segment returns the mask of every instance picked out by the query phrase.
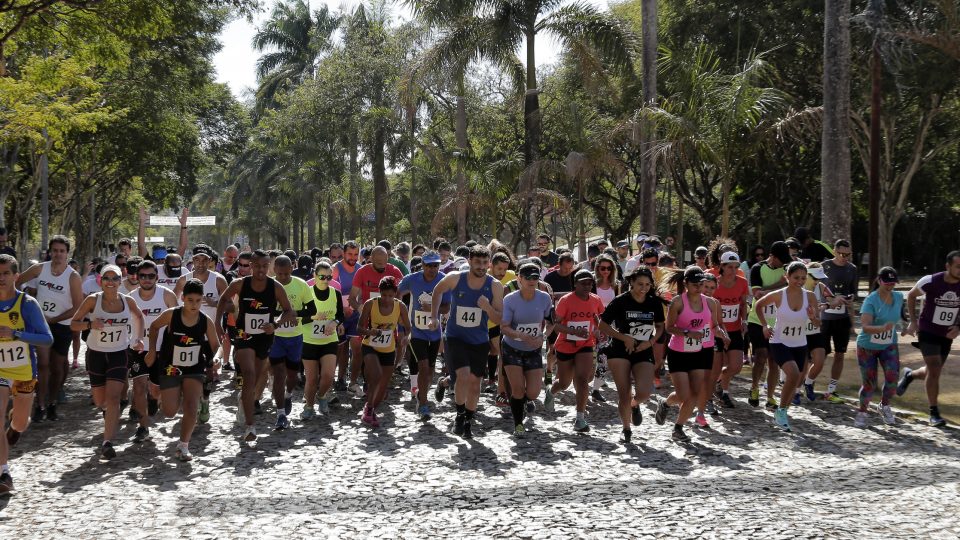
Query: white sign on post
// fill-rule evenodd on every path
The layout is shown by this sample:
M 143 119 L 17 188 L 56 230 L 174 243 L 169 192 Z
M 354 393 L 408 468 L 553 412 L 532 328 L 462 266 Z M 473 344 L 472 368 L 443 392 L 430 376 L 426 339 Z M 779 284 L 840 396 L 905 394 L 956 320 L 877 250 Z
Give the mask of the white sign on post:
M 179 226 L 180 222 L 178 216 L 150 216 L 149 221 L 149 226 Z M 216 225 L 216 216 L 192 216 L 187 218 L 187 226 L 211 226 Z
M 147 237 L 144 239 L 145 243 L 160 243 L 164 242 L 165 237 L 159 236 L 155 236 L 157 237 Z

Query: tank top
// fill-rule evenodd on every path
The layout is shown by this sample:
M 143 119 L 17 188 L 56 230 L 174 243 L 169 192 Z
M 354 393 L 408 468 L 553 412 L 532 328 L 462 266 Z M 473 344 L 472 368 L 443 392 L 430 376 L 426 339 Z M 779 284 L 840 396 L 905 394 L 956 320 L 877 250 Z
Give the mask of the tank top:
M 372 303 L 370 314 L 370 328 L 379 330 L 379 334 L 375 336 L 366 336 L 363 340 L 363 344 L 373 348 L 381 353 L 389 353 L 395 351 L 396 347 L 395 340 L 401 310 L 400 306 L 401 302 L 395 299 L 391 313 L 387 315 L 383 315 L 380 310 L 380 299 L 372 299 L 368 301 Z
M 806 328 L 808 321 L 807 309 L 808 305 L 807 291 L 803 290 L 803 301 L 800 309 L 796 312 L 790 308 L 786 288 L 781 292 L 781 300 L 780 305 L 777 309 L 777 317 L 772 336 L 770 342 L 784 345 L 793 348 L 806 346 Z
M 166 292 L 170 290 L 156 285 L 153 297 L 149 300 L 142 299 L 140 289 L 135 290 L 131 295 L 141 312 L 144 318 L 144 323 L 145 329 L 149 329 L 150 325 L 154 322 L 167 307 L 164 297 Z M 162 345 L 165 330 L 161 329 L 158 338 L 158 346 Z M 144 351 L 150 351 L 149 340 L 144 340 Z
M 616 297 L 616 291 L 612 286 L 608 288 L 603 288 L 597 287 L 596 294 L 600 298 L 602 302 L 605 307 Z
M 7 340 L 0 340 L 0 378 L 16 381 L 28 381 L 34 378 L 34 372 L 33 351 L 27 343 L 20 340 L 11 339 Z M 0 313 L 0 326 L 9 328 L 15 331 L 24 331 L 25 323 L 22 313 L 22 305 L 26 294 L 18 291 L 18 295 L 11 309 Z
M 250 336 L 263 334 L 265 325 L 273 322 L 277 303 L 276 294 L 276 281 L 272 278 L 267 277 L 265 289 L 259 292 L 254 291 L 252 287 L 252 276 L 243 278 L 239 299 L 239 313 L 237 321 L 237 327 L 241 337 L 246 338 Z
M 349 304 L 348 300 L 353 283 L 355 274 L 360 268 L 359 264 L 355 265 L 353 272 L 348 272 L 344 269 L 347 267 L 338 261 L 333 268 L 333 277 L 340 285 L 340 290 L 342 294 L 343 307 L 347 308 Z M 360 314 L 357 312 L 347 319 L 358 319 Z
M 217 287 L 217 279 L 221 275 L 213 271 L 208 271 L 206 280 L 203 287 L 203 296 L 205 300 L 212 300 L 215 302 L 219 301 L 221 295 Z M 202 304 L 200 310 L 205 314 L 212 319 L 216 318 L 217 307 Z M 193 272 L 184 273 L 186 280 L 192 279 L 195 276 Z
M 944 271 L 919 280 L 917 285 L 924 292 L 925 298 L 918 325 L 920 330 L 940 336 L 946 336 L 952 326 L 957 325 L 960 320 L 960 283 L 954 284 L 948 284 L 944 279 Z
M 164 264 L 158 264 L 157 267 L 158 276 L 157 279 L 157 285 L 163 286 L 173 290 L 180 276 L 167 276 L 165 270 Z M 183 274 L 181 268 L 181 276 Z
M 106 312 L 102 305 L 103 293 L 95 293 L 96 303 L 92 315 L 92 319 L 100 319 L 104 321 L 104 327 L 100 329 L 92 328 L 86 340 L 87 346 L 92 350 L 100 352 L 115 352 L 122 351 L 128 348 L 132 337 L 132 316 L 125 295 L 119 295 L 123 308 L 119 313 Z
M 477 306 L 477 302 L 482 295 L 492 302 L 493 297 L 492 290 L 493 277 L 486 274 L 484 283 L 480 289 L 473 289 L 469 287 L 467 273 L 461 273 L 458 277 L 457 285 L 453 288 L 450 306 L 450 316 L 446 328 L 446 338 L 454 338 L 473 345 L 481 345 L 489 341 L 487 326 L 488 318 L 486 312 Z
M 337 342 L 339 338 L 336 332 L 337 296 L 336 291 L 331 287 L 327 288 L 327 297 L 324 301 L 319 298 L 323 294 L 315 287 L 311 287 L 317 309 L 317 313 L 314 319 L 304 327 L 303 339 L 305 344 L 324 345 Z M 330 332 L 329 337 L 326 332 Z
M 183 307 L 176 307 L 173 312 L 170 324 L 167 329 L 168 337 L 161 346 L 159 355 L 161 372 L 168 376 L 173 376 L 185 374 L 199 374 L 204 372 L 213 355 L 211 345 L 207 339 L 207 326 L 209 318 L 201 311 L 196 325 L 188 327 L 183 322 L 182 315 Z
M 707 300 L 704 295 L 700 295 L 702 310 L 698 312 L 694 311 L 689 302 L 687 293 L 681 294 L 682 309 L 675 323 L 675 327 L 693 332 L 704 331 L 705 335 L 700 339 L 695 339 L 689 336 L 679 335 L 672 335 L 668 345 L 670 349 L 679 352 L 699 352 L 705 347 L 712 347 L 714 342 L 711 330 L 712 324 L 712 314 Z
M 49 319 L 59 316 L 74 307 L 71 294 L 70 285 L 71 276 L 76 272 L 69 266 L 58 276 L 54 276 L 51 270 L 52 262 L 41 263 L 41 270 L 37 282 L 37 300 L 45 317 Z M 59 322 L 62 325 L 70 325 L 70 318 Z

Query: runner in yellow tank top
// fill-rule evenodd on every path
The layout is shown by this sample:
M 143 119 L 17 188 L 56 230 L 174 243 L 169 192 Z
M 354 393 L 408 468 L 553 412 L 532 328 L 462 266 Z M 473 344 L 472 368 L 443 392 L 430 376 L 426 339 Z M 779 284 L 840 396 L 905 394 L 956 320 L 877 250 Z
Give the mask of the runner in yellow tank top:
M 362 413 L 362 421 L 373 427 L 379 426 L 375 408 L 386 399 L 388 385 L 393 373 L 398 348 L 404 350 L 410 332 L 408 311 L 405 305 L 397 299 L 398 283 L 394 276 L 385 276 L 379 283 L 380 297 L 370 299 L 364 303 L 358 326 L 358 333 L 364 337 L 361 349 L 363 361 L 364 376 L 368 386 L 367 402 Z

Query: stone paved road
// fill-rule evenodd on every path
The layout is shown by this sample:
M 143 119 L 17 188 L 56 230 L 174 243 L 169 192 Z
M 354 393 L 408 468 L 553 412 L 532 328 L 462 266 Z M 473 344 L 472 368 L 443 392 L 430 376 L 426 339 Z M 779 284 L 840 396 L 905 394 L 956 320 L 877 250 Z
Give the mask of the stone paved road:
M 280 433 L 269 430 L 275 417 L 272 405 L 258 419 L 259 440 L 250 446 L 241 442 L 233 422 L 236 400 L 230 383 L 222 383 L 213 397 L 211 424 L 199 426 L 191 446 L 196 460 L 184 464 L 173 459 L 178 421 L 159 422 L 146 444 L 132 444 L 135 424 L 124 423 L 116 460 L 101 464 L 96 455 L 102 421 L 87 404 L 85 378 L 76 371 L 71 375 L 70 396 L 59 423 L 34 424 L 11 454 L 17 492 L 0 501 L 0 538 L 30 537 L 215 538 L 489 538 L 640 538 L 644 537 L 761 538 L 957 538 L 960 534 L 960 440 L 955 429 L 935 430 L 908 419 L 894 428 L 881 426 L 874 415 L 870 429 L 852 428 L 853 409 L 847 405 L 809 404 L 792 409 L 794 434 L 774 431 L 770 413 L 746 406 L 744 386 L 737 389 L 739 407 L 716 421 L 712 431 L 692 430 L 693 441 L 684 447 L 669 440 L 670 424 L 658 427 L 647 410 L 642 426 L 634 429 L 635 446 L 618 444 L 619 427 L 613 405 L 590 405 L 591 433 L 582 436 L 572 432 L 572 393 L 563 395 L 556 414 L 535 413 L 536 432 L 519 441 L 508 434 L 509 414 L 485 402 L 474 441 L 463 441 L 448 432 L 454 415 L 448 399 L 429 424 L 417 421 L 409 401 L 399 403 L 397 391 L 379 430 L 371 430 L 359 424 L 359 401 L 350 401 L 305 425 L 299 419 L 300 403 L 295 404 L 292 429 Z

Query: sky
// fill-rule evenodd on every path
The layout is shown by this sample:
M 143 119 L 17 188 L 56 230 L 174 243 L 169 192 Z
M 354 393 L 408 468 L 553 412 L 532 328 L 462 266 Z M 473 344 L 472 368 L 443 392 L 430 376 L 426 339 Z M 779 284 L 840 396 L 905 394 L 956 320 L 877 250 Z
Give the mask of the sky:
M 264 4 L 266 8 L 250 22 L 244 19 L 236 20 L 226 26 L 220 37 L 223 48 L 214 58 L 214 64 L 217 74 L 217 81 L 227 83 L 234 95 L 242 100 L 246 90 L 256 88 L 255 63 L 258 53 L 251 47 L 251 41 L 256 31 L 256 27 L 267 19 L 275 1 L 265 0 Z M 537 40 L 536 51 L 538 66 L 553 63 L 559 55 L 559 45 L 547 35 Z M 328 5 L 332 9 L 340 9 L 351 10 L 362 2 L 358 0 L 311 0 L 311 6 Z M 408 20 L 413 17 L 410 10 L 396 1 L 393 8 L 395 17 L 399 20 Z M 607 9 L 607 0 L 587 0 L 591 3 L 603 9 Z

